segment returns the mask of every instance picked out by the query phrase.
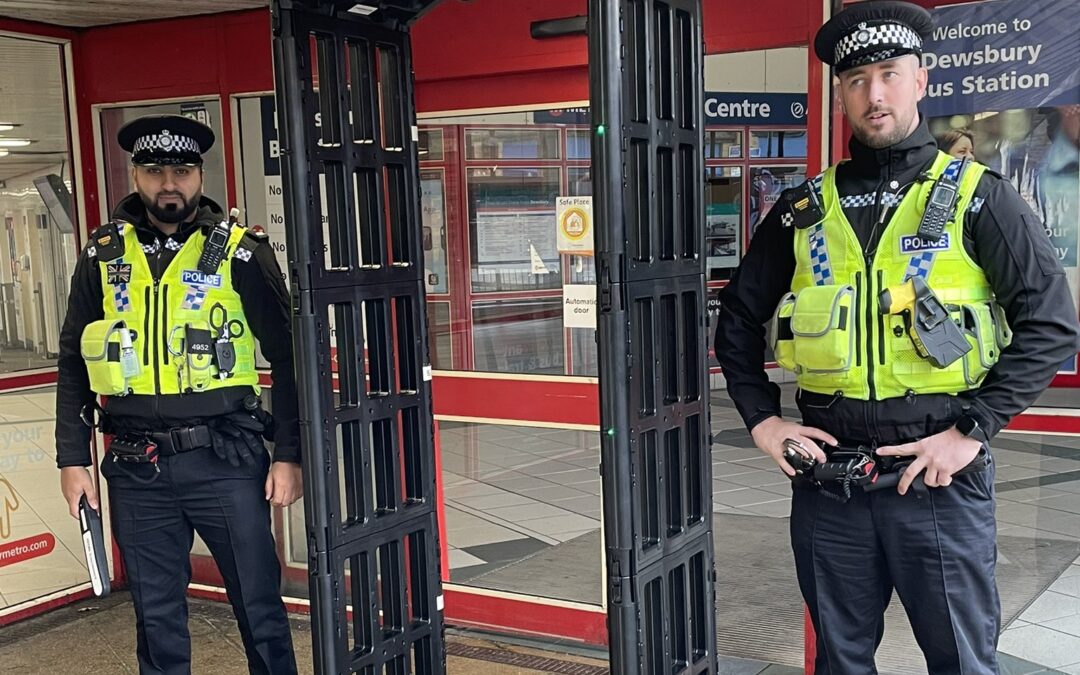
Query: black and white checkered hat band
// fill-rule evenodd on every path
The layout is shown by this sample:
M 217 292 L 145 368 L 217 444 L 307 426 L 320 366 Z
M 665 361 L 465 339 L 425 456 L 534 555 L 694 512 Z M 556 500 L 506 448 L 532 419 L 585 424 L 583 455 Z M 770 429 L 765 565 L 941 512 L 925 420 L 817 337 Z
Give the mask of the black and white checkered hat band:
M 906 25 L 895 23 L 884 23 L 875 25 L 861 24 L 853 31 L 836 42 L 834 49 L 834 64 L 840 64 L 846 59 L 854 54 L 872 49 L 879 51 L 893 48 L 917 51 L 922 49 L 922 40 L 916 32 Z
M 156 154 L 164 153 L 175 154 L 202 154 L 198 143 L 191 137 L 172 133 L 167 130 L 163 130 L 159 133 L 151 134 L 138 138 L 133 145 L 132 154 L 143 152 L 148 152 Z

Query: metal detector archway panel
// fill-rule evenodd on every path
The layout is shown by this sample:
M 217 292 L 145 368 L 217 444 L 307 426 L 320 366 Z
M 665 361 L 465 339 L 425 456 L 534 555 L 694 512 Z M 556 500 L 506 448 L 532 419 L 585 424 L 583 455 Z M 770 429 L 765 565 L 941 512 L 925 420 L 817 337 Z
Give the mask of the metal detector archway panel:
M 706 358 L 703 120 L 703 50 L 700 0 L 589 0 L 589 34 L 598 289 L 602 460 L 608 594 L 608 622 L 612 671 L 626 675 L 642 673 L 716 673 L 709 399 Z
M 408 23 L 435 2 L 418 0 L 356 3 L 277 0 L 272 4 L 275 72 L 300 408 L 315 672 L 321 675 L 356 672 L 370 674 L 442 673 L 445 669 L 433 434 L 424 287 L 417 139 Z

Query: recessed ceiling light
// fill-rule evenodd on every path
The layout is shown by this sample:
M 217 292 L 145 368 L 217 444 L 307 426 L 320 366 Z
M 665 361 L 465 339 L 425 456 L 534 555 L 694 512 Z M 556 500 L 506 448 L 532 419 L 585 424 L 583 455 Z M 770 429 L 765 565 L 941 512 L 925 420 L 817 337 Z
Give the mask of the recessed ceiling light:
M 8 150 L 0 149 L 0 158 L 8 156 L 9 152 Z
M 364 4 L 355 4 L 352 8 L 348 10 L 349 13 L 353 13 L 365 16 L 369 15 L 375 12 L 379 8 Z
M 26 139 L 4 138 L 0 138 L 0 147 L 24 147 L 30 145 L 32 141 Z
M 20 126 L 12 123 L 0 122 L 0 132 L 12 131 L 15 127 Z

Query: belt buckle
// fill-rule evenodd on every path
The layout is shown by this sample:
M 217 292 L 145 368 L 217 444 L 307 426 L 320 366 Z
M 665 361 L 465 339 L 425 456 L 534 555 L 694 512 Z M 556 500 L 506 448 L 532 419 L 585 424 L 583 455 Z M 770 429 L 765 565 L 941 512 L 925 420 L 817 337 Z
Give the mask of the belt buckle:
M 174 427 L 169 430 L 169 434 L 170 440 L 173 446 L 174 455 L 191 449 L 192 444 L 185 441 L 190 441 L 192 434 L 192 427 Z
M 172 445 L 172 450 L 174 454 L 178 454 L 181 450 L 182 446 L 182 442 L 179 433 L 182 429 L 180 428 L 171 428 L 168 433 L 169 433 L 170 444 Z

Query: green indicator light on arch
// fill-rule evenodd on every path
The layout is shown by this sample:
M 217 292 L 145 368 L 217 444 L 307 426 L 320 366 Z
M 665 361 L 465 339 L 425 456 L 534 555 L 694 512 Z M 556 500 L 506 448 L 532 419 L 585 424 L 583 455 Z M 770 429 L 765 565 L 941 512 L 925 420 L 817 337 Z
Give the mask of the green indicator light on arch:
M 599 136 L 604 136 L 606 132 L 606 128 L 604 124 L 599 124 L 596 128 L 596 134 Z
M 615 434 L 615 430 L 614 428 L 610 428 L 606 431 L 607 435 L 613 437 Z

